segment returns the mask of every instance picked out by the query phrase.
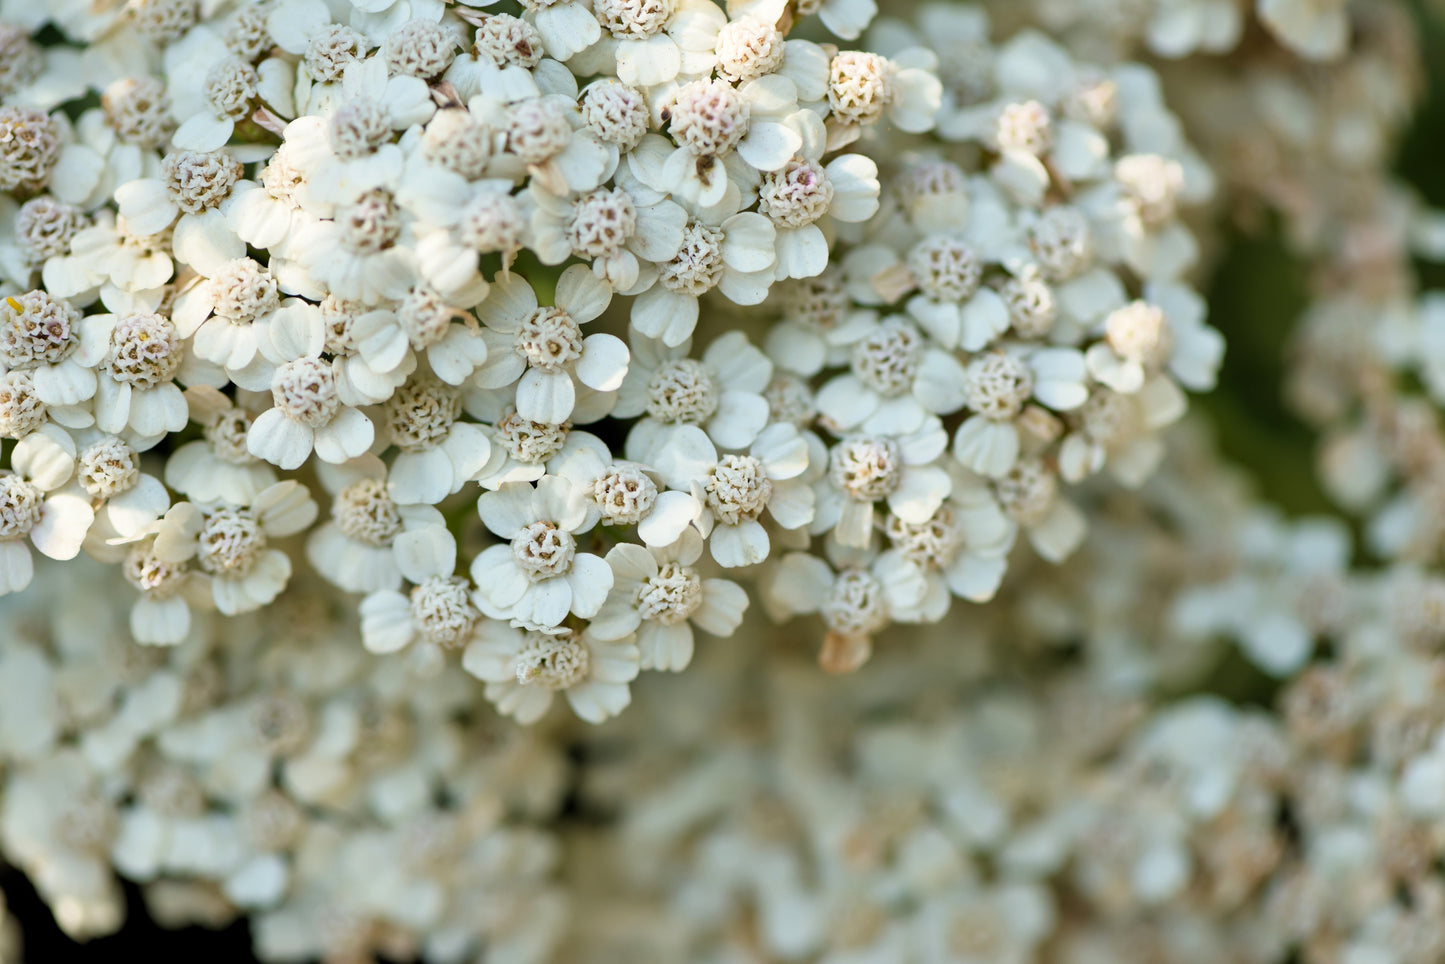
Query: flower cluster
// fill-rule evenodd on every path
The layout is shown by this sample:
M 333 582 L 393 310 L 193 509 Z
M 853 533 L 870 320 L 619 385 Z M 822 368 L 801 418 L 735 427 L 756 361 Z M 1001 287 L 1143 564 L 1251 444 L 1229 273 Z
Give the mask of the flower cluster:
M 855 668 L 891 622 L 939 622 L 955 597 L 983 603 L 998 591 L 1017 532 L 1052 562 L 1076 549 L 1087 523 L 1064 489 L 1104 470 L 1137 487 L 1159 462 L 1159 431 L 1184 413 L 1184 390 L 1211 389 L 1223 347 L 1186 279 L 1198 248 L 1178 212 L 1210 196 L 1210 173 L 1178 134 L 1145 67 L 1089 68 L 1035 32 L 1001 43 L 967 99 L 945 98 L 936 44 L 973 24 L 972 13 L 931 8 L 918 30 L 880 21 L 862 51 L 793 38 L 790 18 L 767 4 L 539 4 L 515 14 L 438 6 L 339 21 L 321 0 L 269 0 L 154 32 L 146 3 L 113 30 L 155 56 L 158 70 L 94 80 L 103 104 L 77 118 L 35 110 L 15 116 L 13 293 L 1 305 L 4 433 L 18 440 L 6 479 L 3 584 L 11 592 L 30 583 L 31 552 L 117 562 L 138 592 L 129 623 L 141 643 L 179 644 L 205 609 L 234 617 L 281 599 L 300 561 L 359 600 L 362 642 L 374 653 L 406 651 L 417 672 L 460 662 L 502 712 L 532 723 L 558 694 L 594 723 L 622 710 L 638 670 L 683 670 L 701 632 L 730 636 L 749 602 L 736 579 L 759 570 L 773 616 L 818 612 L 827 631 L 821 659 L 832 671 Z M 759 331 L 728 326 L 730 304 L 772 321 Z M 867 19 L 841 9 L 822 23 L 856 37 Z

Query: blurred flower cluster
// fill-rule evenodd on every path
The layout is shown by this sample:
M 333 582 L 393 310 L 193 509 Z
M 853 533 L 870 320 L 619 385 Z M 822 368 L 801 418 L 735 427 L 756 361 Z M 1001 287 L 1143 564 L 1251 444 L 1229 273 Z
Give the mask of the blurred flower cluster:
M 0 798 L 0 859 L 26 873 L 66 933 L 82 940 L 123 926 L 127 880 L 164 927 L 247 918 L 262 961 L 809 961 L 817 964 L 1142 961 L 1427 964 L 1444 959 L 1445 647 L 1445 294 L 1421 291 L 1416 264 L 1445 258 L 1445 221 L 1391 172 L 1395 144 L 1421 93 L 1419 27 L 1395 0 L 927 0 L 56 0 L 0 0 Z M 1188 408 L 1219 384 L 1226 347 L 1201 294 L 1236 233 L 1277 225 L 1310 288 L 1277 393 L 1318 433 L 1318 480 L 1338 513 L 1299 519 L 1261 499 Z M 0 963 L 19 955 L 0 904 Z

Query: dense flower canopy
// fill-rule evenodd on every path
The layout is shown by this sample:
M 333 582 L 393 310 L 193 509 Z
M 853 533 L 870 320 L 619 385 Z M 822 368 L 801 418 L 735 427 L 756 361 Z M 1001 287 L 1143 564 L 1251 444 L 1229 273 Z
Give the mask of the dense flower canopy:
M 1419 30 L 1395 0 L 949 0 L 880 4 L 864 0 L 0 0 L 0 809 L 0 859 L 26 872 L 66 933 L 81 940 L 122 926 L 124 878 L 166 927 L 250 917 L 257 956 L 266 961 L 805 961 L 829 964 L 1138 960 L 1422 964 L 1445 959 L 1438 820 L 1445 815 L 1445 576 L 1438 570 L 1445 533 L 1445 299 L 1418 289 L 1415 260 L 1445 259 L 1445 222 L 1390 172 L 1391 148 L 1418 94 Z M 1314 285 L 1277 392 L 1319 433 L 1318 477 L 1338 514 L 1295 519 L 1256 496 L 1207 438 L 1193 400 L 1219 389 L 1226 348 L 1204 295 L 1228 243 L 1223 221 L 1277 224 Z M 18 955 L 0 904 L 0 964 Z M 1231 664 L 1264 696 L 1237 698 Z

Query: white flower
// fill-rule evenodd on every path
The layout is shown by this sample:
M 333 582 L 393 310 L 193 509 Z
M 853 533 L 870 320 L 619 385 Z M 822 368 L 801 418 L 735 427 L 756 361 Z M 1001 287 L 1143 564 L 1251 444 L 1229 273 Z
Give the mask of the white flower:
M 431 649 L 458 648 L 470 642 L 482 616 L 473 603 L 470 583 L 464 578 L 456 576 L 456 541 L 440 520 L 399 533 L 394 539 L 394 561 L 413 588 L 406 594 L 390 589 L 372 592 L 360 604 L 362 640 L 367 650 L 376 653 L 396 652 L 414 643 Z
M 191 420 L 202 427 L 203 438 L 180 445 L 167 458 L 164 476 L 166 484 L 199 504 L 223 502 L 235 505 L 249 504 L 259 493 L 277 481 L 274 469 L 248 452 L 246 441 L 254 416 L 252 412 L 236 405 L 218 390 L 209 386 L 192 386 L 184 392 Z
M 744 333 L 734 330 L 712 341 L 699 361 L 689 358 L 690 341 L 671 348 L 658 341 L 638 336 L 632 339 L 633 352 L 628 374 L 618 391 L 618 398 L 612 414 L 621 418 L 642 417 L 629 428 L 626 446 L 627 457 L 633 461 L 656 464 L 659 451 L 667 445 L 669 426 L 697 425 L 722 449 L 742 449 L 751 443 L 769 422 L 769 407 L 762 394 L 772 377 L 773 367 L 766 355 L 749 343 Z
M 1018 458 L 1022 443 L 1017 422 L 1030 397 L 1056 411 L 1070 411 L 1084 404 L 1088 396 L 1086 363 L 1083 354 L 1072 348 L 1036 348 L 1030 351 L 994 351 L 975 356 L 964 371 L 965 406 L 974 413 L 961 424 L 954 437 L 954 454 L 961 465 L 986 476 L 997 477 L 1008 471 Z
M 42 269 L 43 286 L 52 296 L 70 298 L 86 303 L 99 295 L 111 306 L 119 295 L 131 294 L 154 305 L 159 303 L 162 286 L 171 278 L 174 268 L 168 239 L 162 235 L 135 234 L 124 220 L 118 222 L 109 211 L 98 213 L 95 225 L 82 229 L 72 238 L 69 253 L 48 258 Z
M 614 585 L 607 601 L 590 624 L 590 633 L 601 639 L 618 639 L 635 634 L 643 669 L 682 671 L 690 663 L 694 649 L 693 625 L 715 636 L 730 637 L 740 624 L 748 603 L 747 595 L 736 583 L 720 579 L 703 579 L 694 566 L 703 552 L 703 538 L 689 527 L 672 546 L 647 548 L 626 543 L 612 547 L 606 558 L 614 573 Z
M 104 561 L 119 561 L 126 551 L 115 544 L 134 538 L 163 515 L 170 505 L 170 497 L 160 479 L 142 471 L 140 453 L 121 437 L 86 428 L 77 434 L 77 452 L 75 482 L 88 498 L 95 513 L 95 520 L 88 532 L 85 548 L 88 554 Z
M 776 170 L 763 173 L 758 190 L 760 212 L 770 217 L 776 229 L 777 263 L 775 278 L 807 278 L 821 273 L 828 260 L 829 237 L 833 234 L 832 221 L 855 224 L 869 220 L 878 210 L 880 189 L 876 162 L 859 154 L 840 154 L 824 166 L 820 161 L 824 143 L 815 137 L 806 144 L 803 153 Z
M 1129 395 L 1118 393 L 1104 386 L 1094 386 L 1086 402 L 1078 410 L 1079 428 L 1064 438 L 1059 451 L 1060 474 L 1067 481 L 1075 484 L 1106 466 L 1123 485 L 1136 489 L 1146 481 L 1164 457 L 1165 447 L 1157 432 L 1181 418 L 1187 407 L 1187 399 L 1177 385 L 1168 376 L 1158 376 L 1145 382 L 1139 392 Z
M 490 295 L 478 310 L 488 348 L 487 360 L 472 376 L 477 387 L 502 388 L 517 382 L 516 407 L 521 418 L 558 425 L 571 417 L 577 396 L 577 383 L 603 393 L 617 390 L 626 376 L 629 358 L 628 346 L 615 336 L 600 333 L 582 337 L 581 326 L 599 317 L 611 301 L 612 289 L 583 265 L 573 265 L 564 271 L 558 281 L 553 307 L 539 307 L 535 292 L 525 278 L 515 275 L 494 285 Z
M 0 814 L 0 836 L 14 864 L 26 872 L 40 893 L 57 908 L 57 924 L 75 940 L 113 932 L 123 920 L 125 901 L 106 857 L 115 833 L 115 806 L 100 787 L 98 777 L 79 749 L 67 748 L 42 760 L 12 769 L 7 775 Z
M 1072 554 L 1087 533 L 1087 519 L 1073 503 L 1059 496 L 1059 479 L 1057 474 L 1037 458 L 1024 458 L 1015 462 L 1005 474 L 994 481 L 995 496 L 1005 512 L 1024 529 L 1034 550 L 1047 561 L 1058 563 Z
M 318 477 L 332 497 L 331 518 L 310 532 L 306 545 L 307 560 L 326 579 L 347 592 L 372 592 L 398 588 L 403 574 L 398 559 L 407 543 L 397 544 L 403 534 L 429 526 L 444 526 L 442 515 L 429 505 L 399 504 L 390 493 L 386 466 L 374 455 L 365 455 L 341 465 L 318 464 Z
M 727 16 L 711 0 L 673 0 L 669 3 L 649 4 L 628 3 L 624 0 L 592 0 L 599 19 L 608 30 L 615 53 L 616 76 L 623 82 L 637 87 L 656 88 L 682 77 L 698 77 L 710 72 L 716 60 L 714 49 L 719 32 L 727 22 Z
M 1127 394 L 1141 390 L 1147 376 L 1165 367 L 1185 387 L 1200 392 L 1213 388 L 1224 349 L 1223 337 L 1204 323 L 1206 307 L 1202 298 L 1185 286 L 1173 283 L 1151 283 L 1145 287 L 1145 300 L 1134 302 L 1110 313 L 1101 326 L 1104 340 L 1089 347 L 1085 355 L 1092 377 L 1115 390 Z
M 949 473 L 934 463 L 947 447 L 949 438 L 939 419 L 930 416 L 917 430 L 896 436 L 858 434 L 844 437 L 830 447 L 827 476 L 815 486 L 816 512 L 810 531 L 818 534 L 831 530 L 841 545 L 865 549 L 872 541 L 876 522 L 876 503 L 884 500 L 892 514 L 908 524 L 922 524 L 935 514 L 951 490 Z
M 155 555 L 152 537 L 146 537 L 141 541 L 128 543 L 121 568 L 124 578 L 140 593 L 129 612 L 129 625 L 133 639 L 143 645 L 171 646 L 183 642 L 191 631 L 192 623 L 191 602 L 209 602 L 210 590 L 203 582 L 192 578 L 193 571 L 189 562 L 167 563 Z
M 397 198 L 399 205 L 418 216 L 416 254 L 418 271 L 425 280 L 454 303 L 480 303 L 487 289 L 478 269 L 484 256 L 499 253 L 507 267 L 523 247 L 529 220 L 521 201 L 511 194 L 511 181 L 499 179 L 470 180 L 457 173 L 430 165 L 417 165 L 414 174 L 409 173 Z
M 118 186 L 139 178 L 159 176 L 159 158 L 155 152 L 167 132 L 164 103 L 155 103 L 161 96 L 160 82 L 154 78 L 124 78 L 104 90 L 102 101 L 110 110 L 92 109 L 82 113 L 75 123 L 74 137 L 61 147 L 48 187 L 55 198 L 91 211 L 109 202 Z M 143 112 L 129 110 L 133 98 L 146 102 L 149 109 Z
M 115 192 L 116 205 L 129 233 L 150 236 L 158 235 L 174 223 L 174 232 L 170 246 L 176 259 L 205 274 L 214 274 L 222 264 L 245 256 L 245 244 L 236 236 L 227 219 L 233 188 L 242 173 L 241 164 L 225 151 L 209 152 L 181 151 L 166 155 L 159 178 L 143 178 L 120 185 Z
M 93 315 L 83 319 L 81 357 L 97 364 L 98 385 L 94 401 L 95 423 L 102 431 L 134 438 L 138 448 L 146 448 L 165 435 L 183 429 L 188 419 L 185 397 L 173 379 L 182 366 L 186 349 L 172 320 L 152 312 L 141 312 L 120 317 L 115 315 Z
M 518 182 L 528 177 L 534 190 L 560 196 L 592 190 L 602 183 L 609 168 L 611 154 L 586 127 L 573 95 L 545 94 L 507 105 L 494 102 L 484 95 L 474 98 L 469 107 L 485 131 L 498 131 L 505 136 L 506 152 L 493 153 L 488 170 L 489 176 L 509 177 Z
M 0 596 L 22 590 L 30 584 L 33 574 L 33 559 L 26 538 L 44 555 L 59 560 L 75 559 L 95 516 L 88 501 L 80 495 L 58 490 L 72 477 L 76 462 L 75 441 L 59 426 L 44 425 L 16 443 L 10 457 L 11 471 L 0 476 Z
M 315 520 L 318 509 L 305 487 L 292 479 L 275 484 L 259 493 L 249 506 L 239 507 L 220 505 L 207 509 L 185 502 L 174 505 L 157 525 L 153 552 L 161 562 L 176 565 L 194 559 L 208 579 L 216 608 L 225 615 L 251 611 L 272 602 L 284 589 L 293 569 L 286 552 L 270 547 L 269 541 L 303 531 Z
M 712 557 L 722 566 L 732 568 L 760 563 L 768 557 L 771 542 L 767 531 L 759 520 L 765 509 L 782 528 L 792 530 L 806 526 L 813 518 L 813 490 L 802 476 L 809 468 L 808 444 L 792 424 L 776 423 L 765 428 L 751 444 L 746 454 L 719 454 L 701 427 L 680 425 L 671 433 L 668 446 L 656 454 L 658 471 L 670 487 L 691 493 L 704 508 L 697 526 L 709 540 Z
M 0 300 L 0 370 L 32 372 L 36 394 L 47 406 L 57 408 L 83 405 L 93 397 L 97 388 L 97 377 L 94 368 L 99 362 L 98 345 L 84 342 L 81 314 L 65 300 L 50 297 L 44 291 L 34 290 Z
M 325 326 L 317 312 L 307 311 L 305 306 L 279 309 L 272 322 L 262 351 L 275 366 L 271 381 L 273 405 L 254 420 L 247 434 L 247 450 L 253 455 L 289 471 L 302 465 L 314 450 L 321 460 L 340 465 L 368 450 L 374 438 L 374 426 L 362 412 L 342 402 L 338 395 L 334 363 L 320 357 L 326 342 Z
M 432 373 L 449 385 L 461 385 L 487 360 L 489 351 L 483 332 L 471 317 L 445 300 L 427 285 L 414 286 L 396 305 L 364 313 L 349 322 L 347 337 L 368 374 L 379 377 L 415 366 L 408 358 L 413 352 L 424 357 Z M 355 380 L 359 372 L 353 372 L 352 382 L 360 389 L 365 383 Z
M 491 443 L 485 431 L 477 425 L 460 421 L 463 406 L 461 390 L 430 376 L 418 376 L 399 388 L 381 407 L 385 440 L 399 450 L 392 460 L 386 484 L 390 497 L 400 504 L 437 504 L 483 473 L 491 459 Z
M 578 550 L 576 536 L 591 529 L 599 519 L 596 508 L 590 505 L 581 489 L 563 477 L 545 476 L 534 487 L 526 483 L 508 483 L 478 498 L 478 512 L 489 529 L 511 543 L 489 547 L 472 560 L 471 575 L 476 584 L 478 605 L 493 618 L 513 618 L 538 627 L 559 626 L 570 611 L 585 619 L 597 614 L 614 582 L 611 570 L 600 556 Z
M 530 246 L 544 264 L 561 264 L 571 256 L 590 260 L 593 272 L 616 290 L 629 293 L 637 285 L 645 267 L 650 277 L 655 265 L 669 262 L 677 255 L 683 243 L 688 214 L 679 205 L 638 184 L 598 188 L 576 197 L 560 197 L 535 188 L 529 193 L 534 206 L 531 221 Z
M 549 471 L 569 479 L 583 489 L 600 513 L 600 524 L 607 526 L 635 526 L 637 534 L 649 548 L 671 547 L 691 524 L 700 518 L 702 506 L 691 493 L 674 490 L 660 490 L 655 471 L 637 463 L 613 461 L 607 447 L 601 444 L 566 448 L 554 458 Z
M 1005 515 L 987 485 L 977 477 L 961 476 L 953 480 L 950 495 L 932 516 L 920 523 L 909 523 L 890 513 L 882 525 L 891 545 L 921 568 L 927 586 L 917 610 L 924 621 L 937 622 L 949 611 L 949 593 L 978 604 L 992 599 L 1004 576 L 1017 528 Z
M 202 151 L 218 150 L 229 142 L 238 123 L 249 120 L 254 108 L 263 104 L 281 117 L 294 117 L 295 64 L 272 56 L 253 66 L 249 59 L 237 56 L 219 34 L 204 27 L 193 30 L 166 50 L 167 91 L 172 115 L 181 121 L 171 141 L 179 149 Z
M 667 106 L 668 130 L 677 147 L 651 172 L 637 170 L 637 176 L 652 188 L 674 194 L 683 203 L 697 209 L 713 208 L 724 200 L 733 181 L 724 162 L 734 155 L 755 171 L 779 171 L 805 144 L 798 128 L 817 123 L 816 114 L 797 111 L 796 90 L 788 79 L 770 74 L 736 87 L 723 80 L 703 78 L 678 87 Z M 752 177 L 749 171 L 741 171 L 739 180 L 744 184 Z
M 629 682 L 638 675 L 639 651 L 631 638 L 603 642 L 590 632 L 563 628 L 553 632 L 517 629 L 489 619 L 479 628 L 476 639 L 463 654 L 462 665 L 466 671 L 486 682 L 485 695 L 500 711 L 525 725 L 538 721 L 550 706 L 555 692 L 561 690 L 577 716 L 594 724 L 620 713 L 630 702 Z
M 871 655 L 872 637 L 898 618 L 903 618 L 922 601 L 927 586 L 919 566 L 894 549 L 883 552 L 850 550 L 832 552 L 837 558 L 837 570 L 824 559 L 802 552 L 789 552 L 779 560 L 766 589 L 772 607 L 783 616 L 819 612 L 828 630 L 820 660 L 829 672 L 849 672 L 859 667 Z
M 632 301 L 631 325 L 645 336 L 661 339 L 667 346 L 676 346 L 691 337 L 699 317 L 699 298 L 715 288 L 736 305 L 755 305 L 765 300 L 774 275 L 773 267 L 777 257 L 776 232 L 770 220 L 755 212 L 742 212 L 727 218 L 715 227 L 699 220 L 690 220 L 683 231 L 681 246 L 672 258 L 658 264 L 658 280 Z
M 280 305 L 280 294 L 277 281 L 266 267 L 247 256 L 221 264 L 215 274 L 200 279 L 176 298 L 172 317 L 182 337 L 192 339 L 191 350 L 195 357 L 223 368 L 229 373 L 245 369 L 253 362 L 265 337 L 270 320 Z
M 409 76 L 388 77 L 384 59 L 376 57 L 347 66 L 342 85 L 343 100 L 329 116 L 305 115 L 287 125 L 284 134 L 290 162 L 309 179 L 311 189 L 320 199 L 336 204 L 350 203 L 376 188 L 394 189 L 402 176 L 404 151 L 392 141 L 393 133 L 429 121 L 436 108 L 425 81 Z
M 816 393 L 817 410 L 838 429 L 849 430 L 859 426 L 868 433 L 889 434 L 911 431 L 919 426 L 928 414 L 947 415 L 962 408 L 965 400 L 963 367 L 952 354 L 932 345 L 912 322 L 898 315 L 849 329 L 856 337 L 851 349 L 851 371 L 833 377 Z

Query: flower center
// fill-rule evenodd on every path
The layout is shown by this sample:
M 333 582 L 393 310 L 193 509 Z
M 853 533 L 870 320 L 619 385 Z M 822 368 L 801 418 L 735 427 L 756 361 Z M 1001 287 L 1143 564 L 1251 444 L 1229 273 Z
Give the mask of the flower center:
M 1018 461 L 1009 472 L 995 483 L 996 494 L 1003 509 L 1022 525 L 1029 526 L 1042 522 L 1052 507 L 1058 490 L 1058 479 L 1037 459 L 1027 459 Z
M 890 621 L 883 588 L 880 582 L 864 569 L 848 569 L 838 575 L 819 610 L 829 630 L 846 635 L 870 635 L 883 629 Z
M 267 541 L 258 521 L 248 510 L 221 507 L 206 515 L 199 537 L 198 546 L 198 561 L 204 571 L 217 575 L 243 577 L 249 572 L 261 550 L 265 548 Z
M 521 463 L 532 464 L 543 463 L 559 452 L 564 447 L 570 422 L 556 425 L 531 421 L 522 417 L 510 408 L 496 424 L 497 436 L 510 457 Z
M 873 123 L 881 119 L 892 97 L 887 61 L 879 55 L 860 51 L 844 51 L 833 57 L 829 67 L 829 84 L 827 96 L 831 113 L 841 122 L 848 125 L 863 125 Z
M 495 191 L 484 191 L 469 202 L 458 223 L 458 237 L 463 244 L 479 253 L 514 252 L 521 248 L 526 222 L 520 203 L 512 195 Z
M 436 576 L 428 578 L 411 590 L 412 617 L 426 641 L 443 646 L 454 646 L 468 636 L 480 615 L 472 603 L 464 579 L 446 576 Z
M 404 451 L 413 452 L 430 450 L 445 439 L 462 411 L 462 391 L 431 377 L 419 377 L 409 381 L 394 392 L 384 405 L 384 412 L 394 443 Z
M 279 304 L 279 291 L 277 283 L 267 268 L 250 258 L 241 258 L 226 263 L 212 279 L 216 314 L 238 324 L 250 324 L 258 318 L 273 312 Z
M 342 229 L 340 238 L 343 248 L 359 254 L 373 254 L 390 246 L 399 238 L 402 226 L 400 215 L 390 195 L 383 190 L 375 190 L 364 195 L 355 202 L 337 212 L 336 222 Z
M 545 372 L 554 372 L 581 357 L 582 339 L 580 327 L 566 311 L 553 307 L 544 307 L 536 310 L 522 325 L 516 337 L 516 351 L 533 367 Z
M 1040 157 L 1052 147 L 1053 135 L 1051 120 L 1047 109 L 1038 101 L 1030 101 L 1006 104 L 1000 111 L 995 126 L 995 139 L 1000 151 L 1018 151 Z
M 80 455 L 78 466 L 78 478 L 85 491 L 94 498 L 107 498 L 132 489 L 139 477 L 139 459 L 134 449 L 122 439 L 114 436 L 108 436 L 89 445 Z
M 879 437 L 856 436 L 842 440 L 834 445 L 829 454 L 829 472 L 832 483 L 855 501 L 870 502 L 885 497 L 897 489 L 900 482 L 900 455 L 897 443 L 893 439 Z
M 207 152 L 182 151 L 166 155 L 162 165 L 162 178 L 172 200 L 181 211 L 192 214 L 198 214 L 218 207 L 229 195 L 233 186 L 242 174 L 242 165 L 225 152 Z
M 637 466 L 630 464 L 616 464 L 605 474 L 598 477 L 592 484 L 592 499 L 600 506 L 604 522 L 611 525 L 634 525 L 642 519 L 652 507 L 658 494 L 657 486 L 650 477 Z
M 725 269 L 721 248 L 724 237 L 722 231 L 697 221 L 692 221 L 685 227 L 682 246 L 670 261 L 659 265 L 661 283 L 669 289 L 697 297 L 712 289 L 718 282 Z
M 518 684 L 539 686 L 552 691 L 563 690 L 582 682 L 587 678 L 590 668 L 590 653 L 574 631 L 566 630 L 560 633 L 527 632 L 525 644 L 514 659 Z
M 576 551 L 576 542 L 572 534 L 549 521 L 539 520 L 528 525 L 512 540 L 511 545 L 514 557 L 518 564 L 535 582 L 563 575 L 570 571 Z
M 717 69 L 718 75 L 735 84 L 741 84 L 774 72 L 782 65 L 785 52 L 783 35 L 775 26 L 752 16 L 745 16 L 728 23 L 718 32 L 716 50 L 718 60 Z
M 257 94 L 258 75 L 256 71 L 247 61 L 232 57 L 221 61 L 211 68 L 204 81 L 204 97 L 217 116 L 238 122 L 247 116 L 251 102 Z
M 851 308 L 851 301 L 845 286 L 841 271 L 831 264 L 823 273 L 812 278 L 792 280 L 782 287 L 782 302 L 784 318 L 818 330 L 829 330 L 842 321 Z
M 700 424 L 711 418 L 718 408 L 719 398 L 713 379 L 701 363 L 693 359 L 679 359 L 663 364 L 654 374 L 648 383 L 647 414 L 656 420 L 667 423 Z
M 318 428 L 329 424 L 341 406 L 337 396 L 334 371 L 331 363 L 312 357 L 304 357 L 286 363 L 278 368 L 273 376 L 272 389 L 274 403 L 291 420 L 312 428 Z
M 621 188 L 601 188 L 586 194 L 575 202 L 566 230 L 568 240 L 575 252 L 591 257 L 604 257 L 617 253 L 634 234 L 637 227 L 636 209 L 629 195 Z
M 887 397 L 904 394 L 911 389 L 922 351 L 922 339 L 913 328 L 894 318 L 882 323 L 876 330 L 860 341 L 853 351 L 852 368 L 855 375 L 869 387 Z
M 339 24 L 329 23 L 316 31 L 309 40 L 304 55 L 304 63 L 312 78 L 321 83 L 333 83 L 340 80 L 347 66 L 356 61 L 365 52 L 366 42 L 364 37 L 350 28 Z
M 670 132 L 677 143 L 699 157 L 719 157 L 732 150 L 747 132 L 750 118 L 749 104 L 732 85 L 723 80 L 703 79 L 688 83 L 679 89 L 674 102 L 666 111 Z
M 489 15 L 476 30 L 473 47 L 473 51 L 476 56 L 498 66 L 517 66 L 530 70 L 540 61 L 544 51 L 544 45 L 541 35 L 531 23 L 508 14 Z
M 1042 338 L 1047 335 L 1054 323 L 1058 310 L 1053 290 L 1039 275 L 1037 269 L 1031 269 L 1017 276 L 1009 277 L 1000 288 L 1000 294 L 1008 307 L 1013 328 L 1022 337 L 1032 339 Z
M 456 313 L 430 286 L 418 285 L 410 289 L 397 308 L 397 316 L 414 351 L 423 351 L 440 341 L 448 333 L 451 322 Z
M 1083 268 L 1090 255 L 1090 235 L 1087 221 L 1081 213 L 1073 208 L 1060 206 L 1049 209 L 1029 230 L 1028 243 L 1050 280 L 1061 281 L 1074 276 Z
M 813 223 L 826 214 L 834 196 L 834 189 L 821 166 L 815 162 L 795 157 L 779 171 L 766 173 L 759 188 L 759 211 L 784 228 L 796 228 Z
M 588 87 L 582 96 L 580 104 L 583 118 L 589 129 L 602 141 L 614 144 L 622 150 L 631 150 L 648 131 L 651 123 L 646 101 L 638 90 L 615 80 L 602 80 Z
M 1000 352 L 993 352 L 975 358 L 966 368 L 964 386 L 966 404 L 972 410 L 994 420 L 1005 420 L 1017 415 L 1034 388 L 1034 376 L 1026 364 L 1016 357 Z
M 181 340 L 175 326 L 169 319 L 154 313 L 140 313 L 123 318 L 112 331 L 110 348 L 102 366 L 115 381 L 129 384 L 138 390 L 151 389 L 170 379 L 178 369 L 182 360 Z
M 724 455 L 710 473 L 705 489 L 708 506 L 725 524 L 736 525 L 743 521 L 757 520 L 772 496 L 773 483 L 767 476 L 761 463 L 756 457 L 747 455 Z
M 372 546 L 383 547 L 389 545 L 402 528 L 401 519 L 396 505 L 388 493 L 385 482 L 379 479 L 365 478 L 349 484 L 337 494 L 331 508 L 332 517 L 342 532 L 349 537 Z
M 38 428 L 47 419 L 47 409 L 36 393 L 32 371 L 7 371 L 0 374 L 0 437 L 18 439 Z
M 548 100 L 521 101 L 513 107 L 508 117 L 507 134 L 509 148 L 526 164 L 540 164 L 562 151 L 573 136 L 572 128 L 566 116 Z
M 0 476 L 0 541 L 10 541 L 26 536 L 40 520 L 45 493 L 38 487 L 17 475 Z
M 109 125 L 122 141 L 148 148 L 159 148 L 168 140 L 174 125 L 169 113 L 164 82 L 154 77 L 123 78 L 108 85 L 101 98 L 101 106 Z
M 638 609 L 643 619 L 653 619 L 665 625 L 673 625 L 683 622 L 701 606 L 703 600 L 701 578 L 693 568 L 670 562 L 661 567 L 656 575 L 648 578 L 639 589 L 637 601 Z
M 616 38 L 621 40 L 645 39 L 662 31 L 673 11 L 673 0 L 594 0 L 594 7 L 599 23 Z
M 219 415 L 216 420 L 204 429 L 204 435 L 218 458 L 227 463 L 234 465 L 250 465 L 257 461 L 249 452 L 247 445 L 247 438 L 252 420 L 246 411 L 233 408 Z
M 946 236 L 934 235 L 926 238 L 914 247 L 908 255 L 908 266 L 920 289 L 926 296 L 936 301 L 959 303 L 971 298 L 978 289 L 982 272 L 981 263 L 971 247 L 959 240 Z
M 1105 337 L 1110 347 L 1125 360 L 1147 365 L 1160 363 L 1168 355 L 1171 339 L 1167 323 L 1161 309 L 1144 301 L 1135 301 L 1111 313 L 1106 320 Z
M 147 547 L 137 544 L 129 550 L 122 566 L 123 575 L 130 584 L 153 600 L 162 600 L 173 597 L 183 586 L 186 574 L 185 564 L 170 564 L 162 561 Z
M 355 160 L 372 154 L 390 139 L 391 132 L 386 111 L 380 104 L 367 98 L 355 98 L 340 107 L 332 116 L 329 125 L 331 145 L 336 155 L 344 160 Z
M 894 547 L 915 563 L 933 568 L 943 568 L 953 561 L 964 542 L 963 533 L 955 511 L 949 503 L 944 502 L 929 520 L 918 524 L 907 523 L 890 513 L 885 522 L 886 533 Z
M 422 154 L 427 160 L 471 180 L 479 178 L 484 174 L 492 152 L 491 131 L 464 108 L 450 108 L 438 111 L 426 126 L 421 139 Z
M 33 368 L 43 364 L 54 364 L 69 355 L 79 340 L 77 327 L 81 313 L 66 301 L 54 299 L 44 291 L 34 290 L 19 295 L 0 298 L 0 360 L 9 368 Z

